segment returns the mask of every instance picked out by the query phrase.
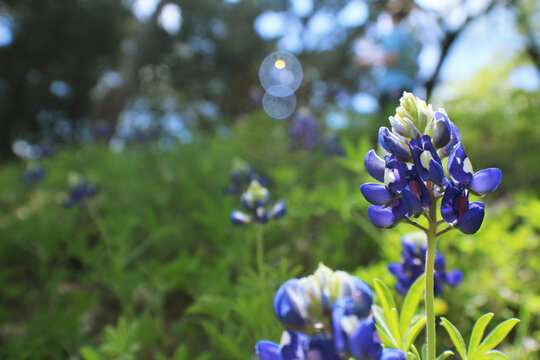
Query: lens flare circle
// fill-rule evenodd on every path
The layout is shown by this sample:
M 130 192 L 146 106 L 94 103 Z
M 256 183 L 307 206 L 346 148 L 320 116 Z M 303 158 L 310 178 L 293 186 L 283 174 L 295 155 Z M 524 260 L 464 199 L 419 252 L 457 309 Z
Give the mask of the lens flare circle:
M 294 111 L 296 107 L 296 97 L 293 92 L 287 96 L 275 96 L 271 94 L 274 93 L 282 94 L 284 90 L 282 89 L 274 89 L 274 87 L 269 88 L 275 91 L 267 91 L 263 97 L 262 103 L 264 111 L 270 117 L 277 120 L 282 120 L 288 118 Z M 287 89 L 281 86 L 277 86 L 280 87 Z
M 292 95 L 298 88 L 302 82 L 303 74 L 302 66 L 295 56 L 286 52 L 274 52 L 266 57 L 261 64 L 259 71 L 259 78 L 262 86 L 270 95 L 278 97 L 284 97 Z M 274 93 L 274 91 L 279 91 L 278 93 Z

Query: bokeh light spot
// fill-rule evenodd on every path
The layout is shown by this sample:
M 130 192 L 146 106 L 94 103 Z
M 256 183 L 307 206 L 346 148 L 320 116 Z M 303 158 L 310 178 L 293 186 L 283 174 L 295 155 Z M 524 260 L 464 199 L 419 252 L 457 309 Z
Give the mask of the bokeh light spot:
M 259 72 L 259 77 L 262 87 L 273 96 L 282 97 L 292 95 L 298 88 L 302 81 L 303 75 L 302 66 L 295 56 L 286 52 L 275 52 L 266 57 L 262 63 Z

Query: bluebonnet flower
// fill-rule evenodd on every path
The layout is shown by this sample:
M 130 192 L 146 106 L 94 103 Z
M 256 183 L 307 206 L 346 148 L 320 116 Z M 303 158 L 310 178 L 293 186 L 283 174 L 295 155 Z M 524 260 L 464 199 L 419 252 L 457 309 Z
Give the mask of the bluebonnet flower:
M 20 179 L 22 182 L 28 185 L 35 185 L 41 181 L 45 176 L 46 174 L 46 170 L 42 167 L 34 167 L 21 174 Z
M 315 117 L 305 108 L 301 108 L 293 118 L 290 128 L 291 146 L 292 150 L 312 150 L 318 144 L 320 137 L 319 125 Z
M 258 180 L 252 180 L 247 191 L 241 195 L 241 202 L 244 207 L 249 213 L 249 214 L 236 210 L 231 213 L 230 218 L 234 225 L 242 225 L 253 221 L 257 223 L 263 224 L 267 223 L 269 219 L 278 219 L 282 217 L 286 214 L 287 210 L 285 202 L 281 200 L 275 203 L 269 212 L 266 208 L 270 198 L 270 194 L 267 188 L 263 187 Z
M 227 195 L 237 194 L 239 192 L 250 184 L 252 180 L 257 180 L 262 186 L 267 187 L 269 186 L 270 182 L 268 178 L 262 175 L 257 173 L 253 167 L 246 162 L 238 158 L 234 158 L 230 175 L 231 182 L 223 189 L 223 193 Z
M 402 255 L 403 259 L 401 263 L 389 263 L 388 270 L 397 278 L 396 289 L 400 294 L 405 295 L 414 281 L 424 273 L 427 247 L 424 233 L 414 233 L 402 237 Z M 434 294 L 437 295 L 443 291 L 445 283 L 451 286 L 457 286 L 463 281 L 463 274 L 461 270 L 446 271 L 445 261 L 444 256 L 437 251 L 435 255 L 434 290 Z
M 371 309 L 373 294 L 368 285 L 358 278 L 341 271 L 334 271 L 321 264 L 316 272 L 308 277 L 287 280 L 277 291 L 274 300 L 274 311 L 277 317 L 285 328 L 280 344 L 264 340 L 257 342 L 256 353 L 260 360 L 313 360 L 317 359 L 332 360 L 348 359 L 352 356 L 358 360 L 405 360 L 405 355 L 397 349 L 383 349 L 376 330 L 374 317 Z
M 81 180 L 74 186 L 69 189 L 69 193 L 68 197 L 62 202 L 62 206 L 66 207 L 70 207 L 78 203 L 86 200 L 95 196 L 99 192 L 99 188 L 95 185 L 85 180 Z
M 500 169 L 492 168 L 474 172 L 461 143 L 459 130 L 449 119 L 444 110 L 433 111 L 432 107 L 409 93 L 405 92 L 395 115 L 389 118 L 392 128 L 380 127 L 378 139 L 381 146 L 387 153 L 383 160 L 372 149 L 366 154 L 365 163 L 368 174 L 383 184 L 369 183 L 361 185 L 362 195 L 373 205 L 368 208 L 368 216 L 374 225 L 381 228 L 391 228 L 402 220 L 415 224 L 409 218 L 424 215 L 428 219 L 431 204 L 441 198 L 441 213 L 444 221 L 452 228 L 456 228 L 467 234 L 475 233 L 479 229 L 484 217 L 484 205 L 479 202 L 468 202 L 469 192 L 481 196 L 496 189 L 500 182 L 502 175 Z M 448 155 L 447 175 L 443 166 L 442 159 Z

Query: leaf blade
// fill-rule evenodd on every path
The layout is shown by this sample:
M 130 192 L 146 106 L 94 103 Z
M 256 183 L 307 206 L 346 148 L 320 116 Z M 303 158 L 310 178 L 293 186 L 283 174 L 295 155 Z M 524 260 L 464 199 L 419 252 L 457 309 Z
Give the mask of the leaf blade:
M 473 353 L 476 355 L 481 355 L 496 347 L 499 343 L 503 341 L 504 339 L 513 328 L 520 320 L 516 318 L 511 318 L 499 324 L 496 328 L 492 330 L 480 345 Z
M 472 356 L 473 352 L 476 350 L 482 339 L 484 334 L 485 329 L 495 314 L 491 313 L 486 313 L 479 318 L 476 322 L 473 328 L 469 342 L 468 356 Z
M 417 309 L 423 294 L 425 285 L 424 280 L 424 274 L 422 274 L 412 285 L 407 293 L 405 298 L 401 309 L 400 326 L 401 333 L 404 334 L 406 333 Z
M 446 330 L 458 352 L 462 359 L 465 360 L 467 359 L 466 345 L 460 332 L 450 321 L 443 317 L 441 317 L 441 321 L 440 323 Z

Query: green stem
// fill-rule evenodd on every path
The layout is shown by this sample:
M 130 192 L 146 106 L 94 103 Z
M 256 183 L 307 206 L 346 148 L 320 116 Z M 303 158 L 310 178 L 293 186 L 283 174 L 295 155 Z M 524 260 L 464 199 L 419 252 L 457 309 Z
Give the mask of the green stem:
M 267 300 L 266 293 L 266 279 L 264 267 L 264 240 L 263 225 L 255 225 L 256 231 L 256 247 L 257 263 L 259 276 L 259 280 L 261 288 L 261 296 L 263 300 L 263 304 L 267 305 L 266 304 Z M 265 321 L 263 324 L 263 332 L 265 336 L 267 333 L 267 329 Z
M 435 360 L 436 354 L 436 336 L 434 302 L 434 270 L 435 254 L 437 242 L 437 229 L 438 225 L 436 217 L 437 217 L 437 202 L 432 196 L 432 202 L 429 211 L 429 227 L 426 232 L 427 238 L 426 269 L 425 267 L 425 303 L 427 323 L 427 360 Z

